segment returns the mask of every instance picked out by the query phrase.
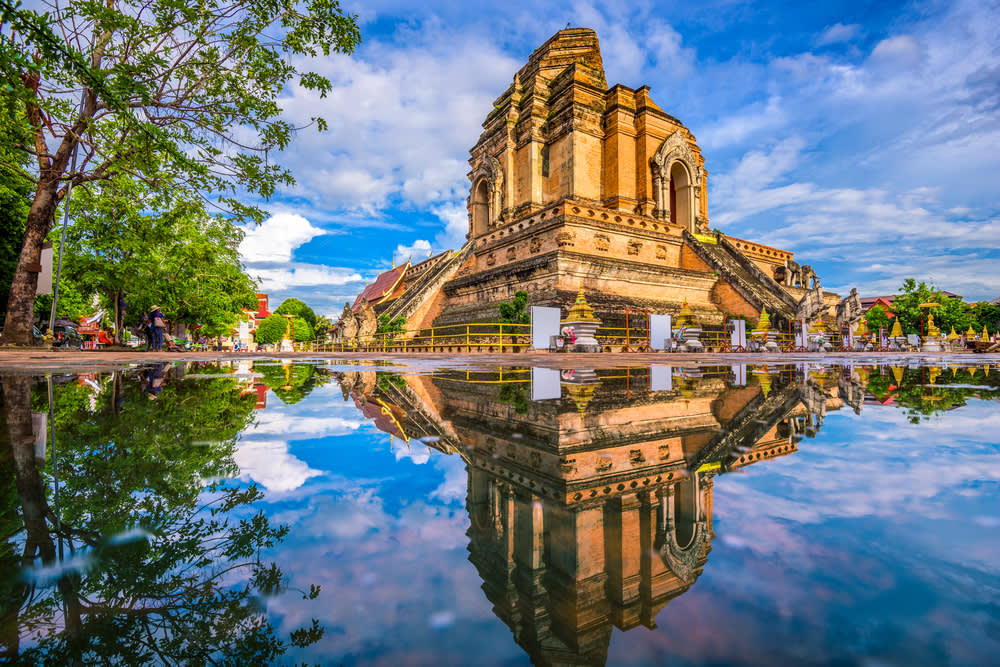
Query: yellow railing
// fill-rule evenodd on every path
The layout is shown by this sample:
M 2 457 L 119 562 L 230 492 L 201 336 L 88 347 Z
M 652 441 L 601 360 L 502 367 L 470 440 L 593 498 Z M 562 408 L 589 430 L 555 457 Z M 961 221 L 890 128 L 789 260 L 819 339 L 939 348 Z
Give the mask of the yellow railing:
M 390 333 L 378 333 L 355 342 L 334 342 L 318 341 L 295 343 L 294 350 L 301 352 L 401 352 L 405 353 L 490 352 L 500 353 L 515 352 L 531 348 L 531 324 L 487 322 L 448 325 L 417 330 L 406 330 Z M 600 327 L 595 336 L 605 350 L 638 352 L 651 350 L 647 327 Z M 702 331 L 700 338 L 706 352 L 735 352 L 746 351 L 732 348 L 730 333 L 720 330 Z M 794 334 L 779 332 L 775 341 L 782 352 L 803 351 L 796 344 Z M 836 351 L 842 351 L 839 334 L 827 334 L 826 338 Z M 752 335 L 748 331 L 747 339 L 752 341 Z
M 487 322 L 449 325 L 417 330 L 405 330 L 389 333 L 378 333 L 355 342 L 326 342 L 316 341 L 306 344 L 310 352 L 425 352 L 429 353 L 436 352 L 514 352 L 531 347 L 530 334 L 531 324 Z

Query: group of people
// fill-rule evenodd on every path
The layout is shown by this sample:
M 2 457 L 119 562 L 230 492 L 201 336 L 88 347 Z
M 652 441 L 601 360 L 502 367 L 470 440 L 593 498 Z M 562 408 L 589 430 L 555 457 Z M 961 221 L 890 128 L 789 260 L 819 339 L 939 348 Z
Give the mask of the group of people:
M 149 312 L 143 314 L 140 326 L 141 333 L 145 337 L 148 350 L 161 351 L 163 347 L 165 324 L 164 316 L 159 307 L 154 305 Z

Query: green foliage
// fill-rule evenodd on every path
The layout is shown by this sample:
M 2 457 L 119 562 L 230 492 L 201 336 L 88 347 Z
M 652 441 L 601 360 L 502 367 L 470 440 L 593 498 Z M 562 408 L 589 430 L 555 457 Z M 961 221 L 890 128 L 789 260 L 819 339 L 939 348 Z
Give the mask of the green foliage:
M 516 414 L 526 414 L 529 409 L 529 405 L 525 390 L 525 384 L 505 383 L 500 386 L 498 397 L 498 402 L 509 404 L 514 406 Z
M 530 323 L 530 315 L 526 311 L 526 306 L 529 296 L 526 291 L 520 290 L 515 293 L 513 299 L 509 302 L 504 302 L 499 305 L 500 318 L 502 322 L 509 323 L 521 323 L 525 324 Z
M 352 52 L 361 39 L 355 15 L 345 14 L 336 0 L 278 0 L 266 3 L 115 0 L 109 3 L 79 2 L 48 4 L 51 10 L 43 14 L 5 2 L 3 16 L 4 33 L 0 43 L 0 90 L 19 111 L 12 122 L 24 135 L 10 144 L 21 156 L 10 164 L 35 185 L 24 237 L 33 254 L 51 229 L 53 209 L 71 184 L 95 183 L 129 174 L 156 192 L 195 201 L 199 197 L 214 197 L 213 205 L 233 215 L 237 222 L 264 220 L 265 210 L 246 201 L 268 200 L 279 188 L 295 183 L 291 173 L 273 159 L 288 147 L 297 128 L 281 117 L 280 94 L 294 85 L 325 96 L 333 85 L 320 73 L 296 69 L 316 56 Z M 23 278 L 11 302 L 4 342 L 29 343 L 32 297 L 28 278 Z M 35 145 L 48 145 L 48 152 L 34 154 Z M 319 117 L 312 119 L 321 131 L 327 123 Z M 76 153 L 75 168 L 66 156 Z
M 275 344 L 282 340 L 287 330 L 287 319 L 281 315 L 274 313 L 262 321 L 258 326 L 255 336 L 255 342 L 262 344 Z M 294 341 L 301 342 L 313 340 L 313 332 L 307 321 L 299 317 L 294 317 L 291 324 L 294 328 Z
M 392 334 L 396 333 L 400 333 L 405 330 L 406 318 L 402 316 L 397 316 L 390 321 L 389 314 L 384 313 L 378 316 L 378 323 L 376 333 Z
M 325 316 L 317 316 L 315 324 L 313 328 L 316 338 L 322 338 L 326 336 L 332 328 L 334 322 Z
M 274 312 L 277 314 L 292 314 L 305 320 L 309 323 L 311 329 L 315 328 L 317 317 L 314 311 L 302 301 L 296 298 L 289 298 L 284 300 Z
M 928 310 L 933 314 L 936 326 L 946 334 L 954 326 L 956 333 L 963 333 L 971 326 L 978 334 L 986 324 L 991 333 L 1000 328 L 1000 308 L 986 302 L 971 304 L 959 299 L 951 298 L 944 295 L 932 285 L 907 278 L 902 285 L 901 293 L 893 302 L 893 309 L 899 318 L 905 333 L 915 333 L 920 334 L 921 310 L 923 310 L 925 319 Z M 919 309 L 918 303 L 936 302 L 940 306 L 928 309 Z
M 875 305 L 865 314 L 866 323 L 868 330 L 874 334 L 878 332 L 880 328 L 887 328 L 890 326 L 888 317 L 885 309 L 880 305 Z
M 897 383 L 890 370 L 875 367 L 869 377 L 867 391 L 880 398 L 888 397 L 890 390 L 894 398 L 893 405 L 906 411 L 910 422 L 915 423 L 945 412 L 955 407 L 964 406 L 969 398 L 990 398 L 996 401 L 1000 387 L 1000 375 L 994 373 L 986 374 L 982 369 L 942 369 L 931 367 L 909 368 L 898 368 L 902 379 Z
M 1000 331 L 1000 305 L 992 304 L 988 302 L 980 302 L 975 304 L 972 308 L 973 315 L 976 323 L 976 328 L 977 332 L 981 332 L 983 327 L 986 326 L 990 334 Z
M 307 396 L 316 388 L 326 384 L 330 381 L 330 377 L 324 372 L 319 371 L 313 364 L 256 364 L 254 370 L 261 374 L 263 383 L 285 404 L 295 404 Z
M 23 240 L 26 220 L 30 205 L 32 185 L 20 170 L 7 166 L 14 163 L 23 167 L 28 163 L 26 154 L 13 149 L 15 142 L 23 141 L 24 132 L 20 125 L 10 120 L 23 115 L 9 94 L 0 89 L 0 113 L 4 119 L 0 124 L 0 309 L 5 309 Z
M 169 320 L 190 325 L 201 324 L 204 335 L 215 336 L 229 332 L 236 324 L 242 309 L 255 306 L 255 283 L 244 273 L 238 249 L 244 233 L 231 220 L 207 215 L 203 201 L 159 194 L 140 181 L 125 175 L 75 189 L 71 201 L 71 225 L 67 231 L 64 262 L 64 275 L 70 284 L 84 286 L 100 295 L 102 307 L 111 314 L 119 295 L 124 295 L 127 305 L 126 326 L 136 326 L 144 313 L 157 304 Z M 53 229 L 52 238 L 58 246 L 59 231 Z

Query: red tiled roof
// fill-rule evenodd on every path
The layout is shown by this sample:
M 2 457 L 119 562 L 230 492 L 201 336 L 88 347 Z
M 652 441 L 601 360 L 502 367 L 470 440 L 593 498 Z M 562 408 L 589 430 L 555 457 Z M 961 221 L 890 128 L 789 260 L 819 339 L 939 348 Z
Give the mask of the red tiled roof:
M 356 311 L 364 300 L 371 304 L 377 302 L 390 293 L 404 275 L 408 265 L 401 265 L 379 275 L 374 282 L 367 286 L 358 296 L 351 309 Z

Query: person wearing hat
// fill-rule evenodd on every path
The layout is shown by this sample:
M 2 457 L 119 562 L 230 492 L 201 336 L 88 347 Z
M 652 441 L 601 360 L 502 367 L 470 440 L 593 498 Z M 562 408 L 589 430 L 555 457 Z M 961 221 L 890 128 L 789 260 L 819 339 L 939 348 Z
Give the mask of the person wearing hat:
M 156 351 L 162 351 L 163 337 L 165 326 L 164 316 L 158 305 L 153 305 L 150 314 L 150 328 L 152 339 L 152 349 Z

